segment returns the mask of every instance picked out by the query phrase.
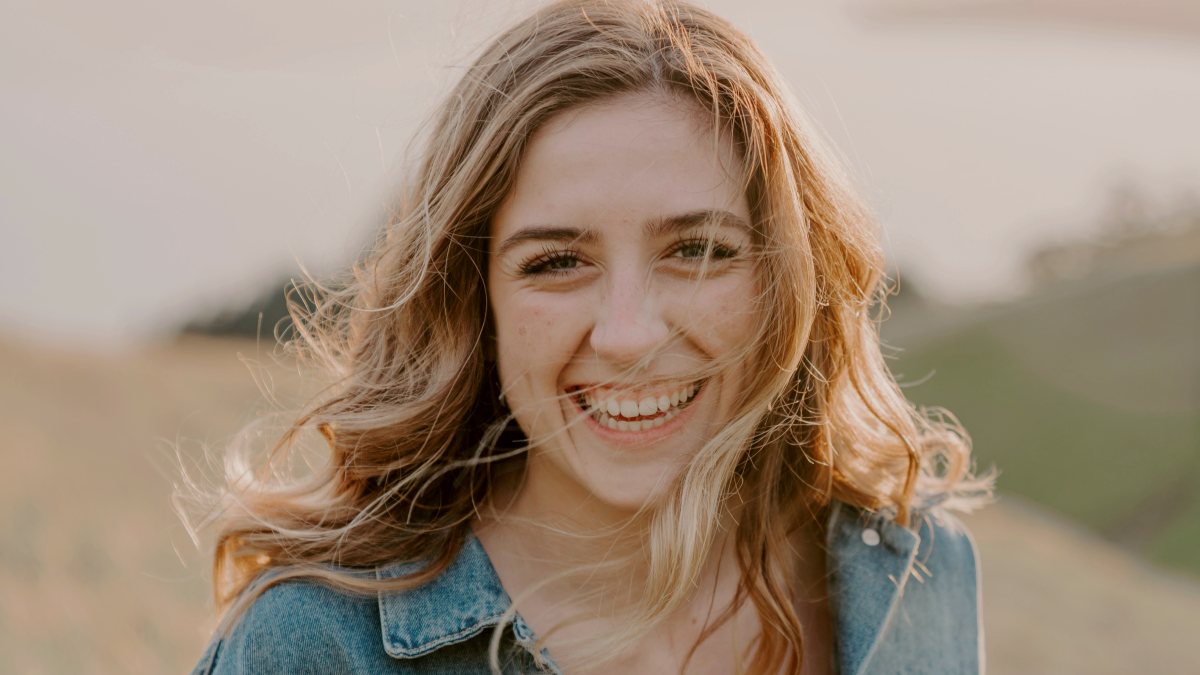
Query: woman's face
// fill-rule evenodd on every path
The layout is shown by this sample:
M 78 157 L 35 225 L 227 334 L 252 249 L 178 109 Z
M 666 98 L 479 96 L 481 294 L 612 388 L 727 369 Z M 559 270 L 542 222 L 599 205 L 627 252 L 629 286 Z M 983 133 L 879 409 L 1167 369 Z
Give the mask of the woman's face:
M 510 193 L 493 218 L 489 248 L 488 291 L 496 332 L 498 365 L 505 399 L 532 445 L 522 497 L 554 510 L 587 505 L 622 511 L 635 510 L 660 495 L 692 457 L 728 420 L 745 377 L 755 330 L 757 288 L 750 211 L 740 183 L 743 168 L 731 142 L 706 128 L 700 107 L 660 92 L 622 95 L 555 116 L 532 137 Z M 714 374 L 708 370 L 718 361 L 725 365 Z

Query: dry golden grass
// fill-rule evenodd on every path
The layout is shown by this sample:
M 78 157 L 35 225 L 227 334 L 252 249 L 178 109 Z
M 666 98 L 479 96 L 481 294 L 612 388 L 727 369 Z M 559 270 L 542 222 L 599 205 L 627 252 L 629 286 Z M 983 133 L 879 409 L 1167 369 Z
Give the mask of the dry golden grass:
M 0 426 L 4 431 L 0 488 L 0 673 L 185 672 L 201 652 L 211 620 L 206 564 L 170 507 L 172 484 L 179 479 L 175 443 L 186 465 L 203 465 L 199 440 L 218 448 L 237 430 L 268 408 L 239 354 L 270 365 L 270 354 L 251 343 L 190 339 L 122 356 L 57 353 L 0 340 Z M 1184 672 L 1195 659 L 1190 639 L 1200 622 L 1200 591 L 1194 582 L 1166 576 L 1063 524 L 1003 502 L 969 520 L 983 552 L 990 663 L 992 673 L 1087 672 Z M 299 391 L 299 379 L 284 366 L 267 368 L 282 393 Z
M 1078 673 L 1124 675 L 1132 673 L 1194 673 L 1198 660 L 1193 642 L 1200 623 L 1200 585 L 1194 579 L 1158 570 L 1071 524 L 1030 505 L 1002 498 L 999 503 L 965 519 L 978 542 L 983 568 L 983 594 L 989 673 L 996 674 Z
M 193 464 L 203 456 L 197 439 L 220 446 L 228 436 L 266 407 L 247 368 L 236 358 L 239 352 L 253 358 L 257 350 L 253 344 L 189 340 L 123 356 L 95 356 L 38 351 L 11 343 L 0 343 L 0 427 L 5 430 L 0 481 L 0 594 L 5 598 L 0 616 L 0 672 L 40 673 L 126 672 L 161 673 L 186 671 L 206 639 L 208 609 L 206 564 L 171 508 L 170 496 L 179 471 L 173 445 L 179 442 L 183 458 Z M 274 376 L 285 376 L 283 367 L 272 369 Z

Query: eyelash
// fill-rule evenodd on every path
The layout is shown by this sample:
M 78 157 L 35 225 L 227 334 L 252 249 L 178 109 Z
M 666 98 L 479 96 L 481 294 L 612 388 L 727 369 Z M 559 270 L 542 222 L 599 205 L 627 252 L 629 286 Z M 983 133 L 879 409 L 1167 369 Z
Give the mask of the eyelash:
M 672 248 L 672 256 L 686 247 L 698 247 L 701 252 L 713 257 L 719 261 L 726 260 L 736 257 L 739 252 L 738 248 L 730 243 L 718 237 L 708 238 L 709 237 L 700 238 L 680 239 Z
M 580 256 L 576 251 L 557 249 L 547 245 L 542 251 L 521 263 L 518 268 L 522 276 L 559 275 L 570 273 L 574 268 L 553 268 L 554 264 L 564 262 L 580 262 Z M 670 250 L 670 256 L 674 257 L 678 253 L 686 248 L 695 247 L 709 255 L 718 262 L 735 258 L 740 252 L 737 247 L 719 237 L 709 238 L 683 238 L 674 243 Z M 704 255 L 682 258 L 686 260 L 701 261 Z
M 567 273 L 569 269 L 558 268 L 554 269 L 550 266 L 563 261 L 573 261 L 578 262 L 579 258 L 574 251 L 556 249 L 546 245 L 540 253 L 519 264 L 519 271 L 524 276 L 533 276 L 549 274 L 562 274 Z

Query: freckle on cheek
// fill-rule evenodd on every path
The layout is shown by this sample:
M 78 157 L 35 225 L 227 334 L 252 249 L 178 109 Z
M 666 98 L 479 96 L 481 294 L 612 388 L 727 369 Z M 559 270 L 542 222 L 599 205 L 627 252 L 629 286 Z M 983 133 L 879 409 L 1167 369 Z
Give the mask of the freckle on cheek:
M 555 318 L 553 314 L 538 306 L 526 308 L 519 330 L 519 334 L 523 341 L 536 340 L 541 336 L 547 335 L 547 330 L 554 326 Z

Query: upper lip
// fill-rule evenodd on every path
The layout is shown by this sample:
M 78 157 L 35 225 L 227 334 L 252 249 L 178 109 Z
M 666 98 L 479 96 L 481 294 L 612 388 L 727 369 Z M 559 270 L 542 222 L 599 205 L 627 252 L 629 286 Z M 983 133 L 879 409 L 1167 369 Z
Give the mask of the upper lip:
M 582 393 L 596 394 L 602 392 L 608 395 L 634 398 L 641 396 L 660 394 L 692 385 L 701 385 L 706 381 L 705 377 L 692 379 L 681 379 L 651 384 L 640 384 L 611 382 L 579 383 L 566 386 L 564 390 L 571 395 Z

